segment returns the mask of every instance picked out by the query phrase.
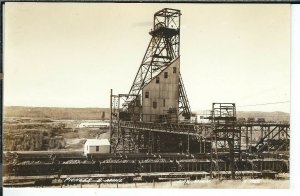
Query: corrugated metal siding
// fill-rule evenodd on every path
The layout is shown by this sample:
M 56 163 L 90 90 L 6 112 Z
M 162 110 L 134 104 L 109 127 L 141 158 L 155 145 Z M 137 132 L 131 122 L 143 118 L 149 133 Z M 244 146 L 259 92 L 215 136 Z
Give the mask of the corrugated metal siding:
M 155 116 L 164 115 L 166 114 L 169 108 L 176 108 L 178 111 L 179 85 L 179 78 L 180 59 L 178 59 L 172 63 L 172 64 L 157 76 L 160 77 L 160 82 L 156 84 L 156 79 L 153 79 L 149 84 L 144 87 L 143 92 L 143 104 L 142 108 L 143 114 L 143 121 L 149 122 L 150 121 L 156 121 Z M 153 107 L 153 102 L 157 102 L 157 107 L 155 110 Z M 168 72 L 168 78 L 164 78 L 164 72 Z M 145 98 L 145 92 L 149 92 L 149 98 Z M 173 67 L 176 67 L 176 73 L 173 73 Z M 163 101 L 165 98 L 165 107 L 163 107 Z

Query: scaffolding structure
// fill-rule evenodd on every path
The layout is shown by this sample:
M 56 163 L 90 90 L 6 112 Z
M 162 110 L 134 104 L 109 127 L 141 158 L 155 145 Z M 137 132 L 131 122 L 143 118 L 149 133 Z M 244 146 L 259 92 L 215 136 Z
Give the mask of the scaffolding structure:
M 236 159 L 240 159 L 240 155 L 241 151 L 240 152 L 241 142 L 241 132 L 237 124 L 236 112 L 236 108 L 234 103 L 212 103 L 211 127 L 211 137 L 212 149 L 211 156 L 212 162 L 211 160 L 212 165 L 215 159 L 215 171 L 220 172 L 219 163 L 219 158 L 218 154 L 221 152 L 229 152 L 229 160 L 230 164 L 231 176 L 234 180 L 235 176 L 235 171 L 237 168 Z
M 154 14 L 153 28 L 149 33 L 152 37 L 150 41 L 142 61 L 129 92 L 124 107 L 125 109 L 129 110 L 129 105 L 136 100 L 137 96 L 141 94 L 143 88 L 154 78 L 176 59 L 180 56 L 180 18 L 181 14 L 180 10 L 172 9 L 168 8 L 164 8 Z M 189 119 L 191 115 L 191 111 L 189 103 L 186 92 L 184 88 L 183 81 L 180 72 L 179 74 L 179 115 L 183 116 L 187 119 Z

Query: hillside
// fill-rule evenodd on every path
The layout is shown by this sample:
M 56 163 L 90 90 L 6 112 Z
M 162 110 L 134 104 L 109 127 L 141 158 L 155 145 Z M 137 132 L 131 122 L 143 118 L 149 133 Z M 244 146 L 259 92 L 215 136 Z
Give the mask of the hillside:
M 100 119 L 102 120 L 106 120 L 110 118 L 110 109 L 108 108 L 69 108 L 47 107 L 30 107 L 14 106 L 4 107 L 4 117 L 18 117 L 39 118 L 48 118 L 60 120 L 96 120 Z
M 237 111 L 237 118 L 244 118 L 248 119 L 249 118 L 265 118 L 266 121 L 272 121 L 276 122 L 281 121 L 289 121 L 290 117 L 290 114 L 288 113 L 278 111 L 270 112 L 252 111 Z M 206 110 L 202 111 L 200 110 L 193 113 L 206 116 L 210 115 L 210 111 Z
M 109 119 L 110 115 L 110 108 L 68 108 L 46 107 L 30 107 L 14 106 L 4 107 L 4 117 L 17 117 L 40 118 L 48 118 L 60 120 L 98 120 L 100 119 L 105 120 Z M 289 121 L 290 115 L 289 113 L 280 112 L 276 111 L 276 112 L 244 111 L 237 111 L 237 118 L 264 118 L 268 121 Z M 195 112 L 201 114 L 201 112 Z
M 267 112 L 251 111 L 252 112 L 246 111 L 238 111 L 237 113 L 237 117 L 240 118 L 265 118 L 266 121 L 275 121 L 273 122 L 281 121 L 289 121 L 290 119 L 290 114 L 288 113 L 276 111 L 274 112 Z

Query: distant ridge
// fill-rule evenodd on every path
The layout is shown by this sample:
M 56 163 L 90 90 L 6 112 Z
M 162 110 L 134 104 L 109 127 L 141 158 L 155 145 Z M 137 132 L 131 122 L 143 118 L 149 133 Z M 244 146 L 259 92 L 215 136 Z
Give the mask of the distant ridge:
M 49 118 L 57 120 L 61 119 L 64 120 L 68 120 L 66 119 L 73 120 L 106 120 L 110 118 L 110 109 L 108 108 L 73 108 L 51 107 L 35 107 L 13 106 L 7 106 L 5 107 L 4 108 L 4 118 L 7 117 L 18 117 L 39 118 Z
M 59 119 L 66 120 L 68 119 L 73 120 L 108 120 L 110 117 L 110 108 L 73 108 L 51 107 L 36 107 L 14 106 L 5 106 L 4 109 L 4 117 L 17 117 L 40 118 L 49 118 L 59 120 Z M 272 112 L 248 111 L 237 111 L 237 118 L 264 118 L 268 121 L 289 121 L 290 117 L 290 113 L 280 112 L 278 111 Z M 195 112 L 201 114 L 200 110 Z
M 254 111 L 237 111 L 237 118 L 265 118 L 266 121 L 276 121 L 274 122 L 281 121 L 289 121 L 290 119 L 290 114 L 288 113 L 283 112 L 279 111 L 270 112 Z M 205 115 L 205 116 L 210 114 L 210 111 L 208 110 L 199 111 L 201 110 L 194 112 L 197 114 L 201 114 Z
M 277 111 L 273 112 L 269 112 L 251 111 L 238 111 L 237 113 L 237 117 L 240 118 L 265 118 L 266 121 L 289 121 L 290 119 L 290 114 L 288 113 Z

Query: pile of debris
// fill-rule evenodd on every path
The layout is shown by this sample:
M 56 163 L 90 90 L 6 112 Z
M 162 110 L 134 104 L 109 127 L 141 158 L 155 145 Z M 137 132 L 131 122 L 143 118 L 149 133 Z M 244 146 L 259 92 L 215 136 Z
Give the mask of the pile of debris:
M 171 162 L 173 161 L 168 161 L 165 159 L 146 159 L 139 162 L 144 163 L 162 163 Z
M 101 162 L 104 163 L 134 163 L 134 160 L 127 160 L 113 159 L 108 159 Z
M 92 161 L 84 160 L 85 161 L 77 160 L 69 160 L 62 163 L 63 164 L 94 164 L 95 162 L 96 161 Z
M 46 164 L 50 164 L 52 163 L 47 163 L 39 161 L 24 161 L 17 164 L 22 165 L 31 165 Z

